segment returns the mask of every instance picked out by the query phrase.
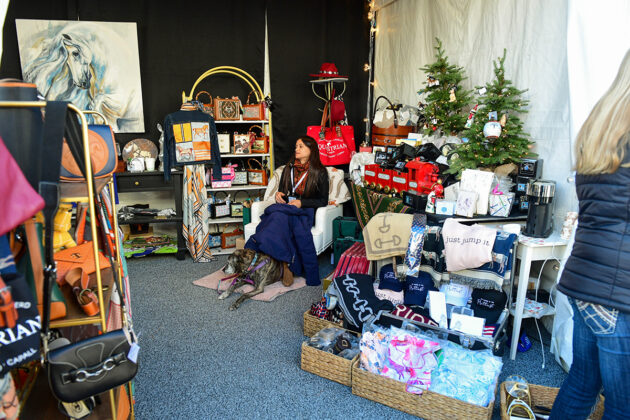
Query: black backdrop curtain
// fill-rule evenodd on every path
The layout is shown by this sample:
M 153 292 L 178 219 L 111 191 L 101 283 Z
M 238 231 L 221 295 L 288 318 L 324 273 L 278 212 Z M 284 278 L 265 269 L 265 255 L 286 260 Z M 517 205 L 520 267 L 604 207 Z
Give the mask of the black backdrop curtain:
M 125 1 L 121 0 L 98 1 L 86 0 L 40 0 L 10 1 L 4 28 L 4 39 L 2 63 L 0 77 L 22 78 L 16 32 L 15 19 L 28 19 L 136 22 L 137 26 L 145 128 L 146 133 L 116 134 L 117 141 L 122 145 L 133 138 L 145 137 L 157 142 L 160 136 L 155 123 L 162 123 L 166 115 L 179 109 L 183 90 L 189 92 L 197 78 L 211 68 L 224 65 L 238 67 L 249 73 L 262 85 L 264 74 L 264 46 L 265 0 L 195 1 L 165 3 L 148 0 Z M 237 95 L 245 102 L 249 89 L 245 82 L 232 76 L 218 75 L 207 78 L 197 87 L 197 91 L 206 90 L 214 96 L 229 97 Z
M 1 77 L 21 78 L 21 72 L 15 23 L 15 18 L 30 19 L 137 22 L 145 129 L 146 133 L 117 134 L 116 139 L 123 145 L 132 138 L 145 137 L 157 142 L 159 135 L 156 126 L 169 113 L 179 109 L 182 91 L 189 92 L 196 79 L 205 71 L 213 67 L 227 65 L 238 67 L 250 73 L 262 86 L 264 75 L 264 27 L 266 6 L 268 19 L 271 91 L 275 107 L 273 115 L 276 166 L 284 164 L 292 153 L 295 139 L 306 131 L 306 126 L 320 123 L 322 102 L 312 94 L 308 74 L 317 72 L 323 62 L 334 62 L 341 73 L 350 76 L 344 96 L 350 124 L 354 126 L 357 145 L 364 137 L 365 106 L 367 98 L 367 73 L 362 70 L 368 56 L 369 26 L 366 0 L 323 0 L 313 1 L 249 0 L 176 2 L 168 4 L 147 0 L 97 2 L 85 0 L 31 0 L 11 1 L 5 23 Z M 220 75 L 206 78 L 196 90 L 207 90 L 214 96 L 229 97 L 237 95 L 244 101 L 248 93 L 247 84 L 233 77 Z
M 314 79 L 308 75 L 317 73 L 323 62 L 334 62 L 340 73 L 349 76 L 344 96 L 349 122 L 355 129 L 357 148 L 365 136 L 364 122 L 367 99 L 368 74 L 363 68 L 368 59 L 369 39 L 369 22 L 367 18 L 368 7 L 366 0 L 334 0 L 296 1 L 268 0 L 267 7 L 270 65 L 271 93 L 275 106 L 273 117 L 275 166 L 283 165 L 292 155 L 296 138 L 305 133 L 307 125 L 319 125 L 321 118 L 322 101 L 314 96 L 309 80 Z

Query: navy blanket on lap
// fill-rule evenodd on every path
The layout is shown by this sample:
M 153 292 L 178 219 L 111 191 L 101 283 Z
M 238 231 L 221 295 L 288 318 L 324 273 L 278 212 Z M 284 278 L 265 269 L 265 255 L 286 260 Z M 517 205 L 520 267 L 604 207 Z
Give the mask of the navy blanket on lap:
M 256 233 L 252 235 L 245 245 L 246 248 L 264 253 L 279 261 L 287 262 L 294 275 L 306 277 L 306 285 L 315 286 L 320 285 L 319 270 L 316 252 L 311 231 L 313 224 L 315 208 L 299 208 L 285 204 L 273 204 L 266 208 L 256 229 Z

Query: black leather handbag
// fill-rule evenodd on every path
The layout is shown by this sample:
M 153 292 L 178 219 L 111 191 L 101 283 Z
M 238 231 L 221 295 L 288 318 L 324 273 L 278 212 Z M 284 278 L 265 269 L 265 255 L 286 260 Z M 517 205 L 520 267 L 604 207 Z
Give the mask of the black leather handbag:
M 138 364 L 128 359 L 132 343 L 125 333 L 124 329 L 119 329 L 72 344 L 62 345 L 70 342 L 64 338 L 56 339 L 50 343 L 47 356 L 48 366 L 48 378 L 51 390 L 57 399 L 64 402 L 73 402 L 83 400 L 129 382 L 137 374 Z
M 127 314 L 124 297 L 122 291 L 119 270 L 115 268 L 113 272 L 122 312 L 123 328 L 74 343 L 63 337 L 51 341 L 50 326 L 50 302 L 51 278 L 45 278 L 45 284 L 42 338 L 49 383 L 53 395 L 62 402 L 77 402 L 125 384 L 135 377 L 138 369 L 137 357 L 138 347 L 136 337 Z M 108 241 L 102 241 L 112 267 L 116 267 L 112 257 L 113 254 Z M 70 149 L 79 149 L 80 136 L 65 139 L 70 143 L 74 143 L 76 147 Z M 107 225 L 102 212 L 97 211 L 101 226 Z M 96 208 L 100 208 L 102 204 L 99 195 L 95 196 Z M 76 161 L 81 156 L 73 152 Z M 79 165 L 85 175 L 84 165 Z

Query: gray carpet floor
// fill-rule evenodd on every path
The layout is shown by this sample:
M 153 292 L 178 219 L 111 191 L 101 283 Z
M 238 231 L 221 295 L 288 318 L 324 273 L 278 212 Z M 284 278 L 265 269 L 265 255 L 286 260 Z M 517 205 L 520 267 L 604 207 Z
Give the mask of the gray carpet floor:
M 140 369 L 135 380 L 136 414 L 137 419 L 182 419 L 293 418 L 298 419 L 337 418 L 359 419 L 370 418 L 402 419 L 413 417 L 395 409 L 352 395 L 351 389 L 300 369 L 300 347 L 303 340 L 303 314 L 321 295 L 321 287 L 306 287 L 282 296 L 271 302 L 247 301 L 236 311 L 227 311 L 237 295 L 220 302 L 215 291 L 193 285 L 193 281 L 220 269 L 226 263 L 225 255 L 213 263 L 195 264 L 189 257 L 179 262 L 172 256 L 150 256 L 145 258 L 128 260 L 131 283 L 133 319 L 136 331 L 140 333 Z M 542 357 L 535 327 L 530 334 L 531 324 L 524 324 L 533 344 L 532 350 L 518 354 L 515 361 L 510 360 L 506 352 L 501 380 L 510 374 L 520 374 L 532 383 L 559 387 L 566 375 L 545 346 L 546 366 L 542 368 Z M 331 270 L 329 253 L 320 256 L 320 275 L 327 275 Z M 500 419 L 497 400 L 493 418 Z

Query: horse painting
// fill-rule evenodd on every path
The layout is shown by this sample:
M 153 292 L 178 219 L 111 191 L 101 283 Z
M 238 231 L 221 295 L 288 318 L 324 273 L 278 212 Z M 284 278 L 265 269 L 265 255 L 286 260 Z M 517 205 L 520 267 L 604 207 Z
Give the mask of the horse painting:
M 105 116 L 116 132 L 140 132 L 144 131 L 136 31 L 135 24 L 130 24 L 99 22 L 81 22 L 17 20 L 19 46 L 24 80 L 35 83 L 41 93 L 46 99 L 70 101 L 80 109 L 97 111 Z M 126 30 L 133 35 L 133 43 L 123 36 L 125 28 L 117 25 L 132 25 Z M 92 121 L 92 117 L 88 115 L 88 120 Z M 128 45 L 135 46 L 135 50 Z

